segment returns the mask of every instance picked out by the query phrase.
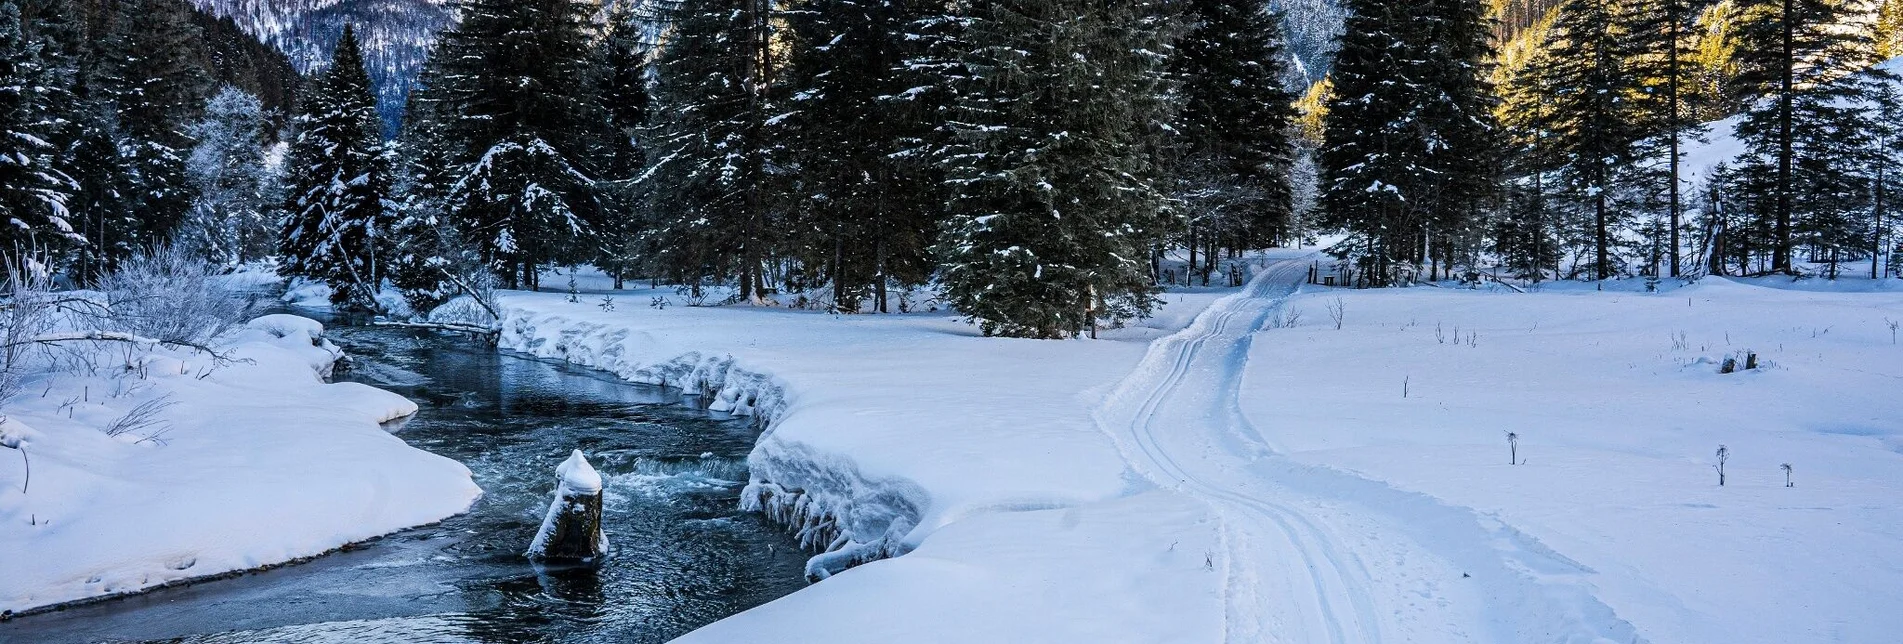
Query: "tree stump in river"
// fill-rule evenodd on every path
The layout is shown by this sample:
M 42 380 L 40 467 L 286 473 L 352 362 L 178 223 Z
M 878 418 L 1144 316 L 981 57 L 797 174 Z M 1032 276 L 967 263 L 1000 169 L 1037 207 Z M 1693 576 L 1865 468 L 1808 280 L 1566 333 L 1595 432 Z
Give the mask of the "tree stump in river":
M 608 543 L 602 528 L 602 479 L 587 461 L 580 450 L 575 450 L 557 469 L 558 483 L 553 500 L 542 525 L 526 554 L 533 559 L 550 562 L 591 562 L 608 551 Z

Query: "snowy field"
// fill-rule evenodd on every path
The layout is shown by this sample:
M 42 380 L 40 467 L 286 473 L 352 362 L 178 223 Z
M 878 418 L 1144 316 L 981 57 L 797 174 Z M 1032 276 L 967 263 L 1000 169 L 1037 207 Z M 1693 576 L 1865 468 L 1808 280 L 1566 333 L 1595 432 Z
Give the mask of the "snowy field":
M 327 384 L 322 380 L 341 353 L 321 339 L 322 325 L 301 317 L 274 314 L 256 320 L 217 342 L 233 361 L 218 365 L 205 353 L 131 345 L 103 347 L 94 355 L 96 370 L 40 374 L 29 380 L 0 425 L 0 439 L 26 450 L 1 450 L 0 495 L 0 609 L 14 612 L 73 600 L 138 591 L 173 582 L 291 561 L 464 511 L 480 493 L 462 464 L 408 446 L 378 424 L 415 412 L 416 405 L 400 396 L 356 383 Z
M 758 415 L 770 427 L 751 457 L 755 506 L 792 523 L 833 553 L 815 558 L 808 571 L 826 582 L 704 628 L 682 641 L 979 641 L 1882 642 L 1903 625 L 1903 514 L 1893 502 L 1903 484 L 1903 406 L 1891 392 L 1903 374 L 1890 320 L 1903 321 L 1903 292 L 1859 282 L 1707 281 L 1645 294 L 1639 282 L 1551 286 L 1526 294 L 1434 288 L 1363 291 L 1298 286 L 1309 259 L 1284 250 L 1247 288 L 1179 294 L 1157 319 L 1089 341 L 988 340 L 945 312 L 853 317 L 769 307 L 683 307 L 671 291 L 621 291 L 605 311 L 599 283 L 584 276 L 578 303 L 561 293 L 506 294 L 503 346 L 610 370 L 625 378 L 707 392 L 715 407 Z M 1757 353 L 1760 368 L 1720 375 L 1722 360 Z M 1717 486 L 1715 449 L 1728 446 L 1727 486 Z M 1509 465 L 1508 431 L 1518 435 L 1521 464 Z M 901 554 L 846 570 L 847 562 Z
M 1338 331 L 1330 320 L 1259 334 L 1248 351 L 1240 408 L 1264 445 L 1300 464 L 1323 465 L 1423 495 L 1415 499 L 1316 476 L 1306 494 L 1347 500 L 1338 509 L 1373 510 L 1399 521 L 1426 515 L 1422 501 L 1474 511 L 1503 552 L 1532 574 L 1589 592 L 1651 642 L 1890 642 L 1903 627 L 1903 526 L 1903 442 L 1903 354 L 1894 325 L 1903 319 L 1903 294 L 1862 280 L 1790 282 L 1789 277 L 1742 282 L 1708 278 L 1693 286 L 1653 294 L 1597 292 L 1577 283 L 1534 294 L 1419 289 L 1303 294 L 1288 305 L 1317 317 L 1339 297 L 1345 320 Z M 1417 523 L 1407 529 L 1431 550 L 1455 552 L 1470 545 L 1452 542 L 1472 529 L 1441 532 Z M 1363 542 L 1371 577 L 1393 577 L 1383 544 Z M 1719 374 L 1727 357 L 1742 363 L 1756 353 L 1760 369 Z M 1716 449 L 1727 446 L 1726 486 L 1717 486 Z M 1511 466 L 1507 432 L 1518 434 L 1521 465 Z M 1784 463 L 1792 464 L 1794 487 L 1785 487 Z

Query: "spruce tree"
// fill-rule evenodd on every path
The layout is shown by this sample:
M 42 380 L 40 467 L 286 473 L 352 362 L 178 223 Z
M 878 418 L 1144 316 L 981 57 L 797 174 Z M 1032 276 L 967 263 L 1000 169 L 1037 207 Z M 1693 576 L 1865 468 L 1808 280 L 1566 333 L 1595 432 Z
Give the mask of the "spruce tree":
M 377 291 L 385 275 L 386 235 L 392 219 L 389 206 L 390 178 L 388 150 L 382 142 L 376 100 L 353 29 L 346 25 L 329 66 L 306 92 L 290 150 L 291 175 L 288 184 L 287 218 L 279 240 L 281 274 L 322 281 L 333 288 L 332 303 L 353 308 L 375 308 Z
M 65 245 L 80 242 L 69 219 L 68 206 L 74 183 L 58 169 L 56 151 L 49 141 L 60 126 L 49 101 L 64 93 L 56 85 L 56 75 L 41 60 L 39 43 L 30 42 L 22 30 L 20 7 L 12 0 L 0 0 L 0 231 L 0 251 L 15 255 L 62 250 Z
M 1283 87 L 1289 74 L 1280 16 L 1264 10 L 1261 3 L 1250 0 L 1194 0 L 1188 4 L 1189 31 L 1177 42 L 1173 70 L 1181 82 L 1179 197 L 1188 209 L 1193 241 L 1199 229 L 1235 249 L 1263 248 L 1285 237 L 1292 216 L 1289 178 L 1292 160 L 1290 127 L 1294 118 L 1293 95 Z
M 1541 85 L 1552 92 L 1552 106 L 1542 127 L 1551 134 L 1549 142 L 1560 156 L 1566 196 L 1590 212 L 1590 240 L 1594 252 L 1593 269 L 1596 279 L 1607 279 L 1615 273 L 1614 236 L 1622 222 L 1624 213 L 1614 201 L 1624 187 L 1622 171 L 1635 159 L 1633 145 L 1644 135 L 1638 126 L 1645 113 L 1634 99 L 1639 78 L 1628 68 L 1624 37 L 1611 0 L 1569 0 L 1558 8 L 1550 38 L 1549 51 L 1542 58 Z
M 1679 276 L 1681 268 L 1681 217 L 1683 210 L 1681 187 L 1682 142 L 1688 137 L 1697 137 L 1703 130 L 1686 101 L 1695 70 L 1691 19 L 1702 2 L 1698 0 L 1622 0 L 1617 7 L 1625 69 L 1637 79 L 1633 100 L 1639 149 L 1634 151 L 1641 164 L 1635 169 L 1646 195 L 1666 209 L 1667 238 L 1664 242 L 1669 276 Z M 1664 156 L 1663 168 L 1654 169 L 1657 159 Z
M 776 138 L 785 141 L 798 179 L 788 208 L 802 234 L 797 254 L 814 282 L 830 282 L 836 311 L 858 312 L 861 298 L 870 293 L 875 311 L 887 311 L 887 282 L 918 284 L 928 279 L 931 269 L 928 249 L 935 239 L 943 209 L 937 174 L 924 157 L 910 153 L 920 140 L 932 136 L 934 109 L 942 100 L 944 81 L 933 69 L 913 70 L 905 63 L 925 53 L 914 30 L 919 20 L 944 13 L 946 3 L 916 0 L 811 0 L 788 14 L 790 32 L 786 79 L 789 96 L 787 117 L 776 121 Z
M 1761 244 L 1769 247 L 1771 272 L 1795 273 L 1794 251 L 1799 244 L 1813 244 L 1832 261 L 1849 241 L 1850 211 L 1860 209 L 1861 188 L 1857 150 L 1869 150 L 1874 127 L 1868 109 L 1876 84 L 1892 78 L 1886 71 L 1872 70 L 1874 47 L 1867 31 L 1841 28 L 1851 16 L 1862 15 L 1867 8 L 1862 0 L 1758 0 L 1746 9 L 1746 22 L 1740 27 L 1739 72 L 1732 89 L 1748 106 L 1734 133 L 1748 148 L 1739 165 L 1739 176 L 1749 178 L 1738 186 L 1749 212 L 1764 223 L 1770 234 Z
M 1351 232 L 1351 243 L 1338 251 L 1359 256 L 1368 283 L 1382 286 L 1393 279 L 1397 264 L 1452 263 L 1455 240 L 1467 239 L 1498 190 L 1500 134 L 1494 122 L 1492 95 L 1484 62 L 1492 57 L 1489 34 L 1478 3 L 1468 0 L 1431 0 L 1407 4 L 1358 0 L 1350 3 L 1350 14 L 1337 56 L 1321 154 L 1323 225 Z
M 1549 210 L 1552 175 L 1563 165 L 1559 151 L 1552 145 L 1551 119 L 1554 91 L 1547 85 L 1548 53 L 1545 46 L 1552 26 L 1551 15 L 1525 28 L 1501 57 L 1501 64 L 1495 71 L 1502 103 L 1497 110 L 1506 138 L 1506 201 L 1502 214 L 1493 221 L 1490 232 L 1496 252 L 1504 264 L 1513 268 L 1519 278 L 1537 281 L 1544 278 L 1546 268 L 1553 267 L 1556 273 L 1561 248 L 1554 230 L 1559 223 Z
M 638 244 L 644 221 L 633 215 L 642 199 L 635 181 L 647 162 L 643 130 L 648 124 L 651 101 L 649 93 L 650 47 L 646 40 L 650 26 L 640 19 L 629 2 L 612 10 L 594 62 L 594 84 L 607 115 L 609 136 L 605 142 L 607 162 L 600 164 L 606 183 L 601 196 L 614 204 L 613 210 L 622 215 L 603 218 L 599 228 L 600 250 L 593 263 L 614 277 L 614 288 L 620 289 L 631 272 L 639 269 L 642 253 Z
M 202 55 L 201 33 L 191 19 L 193 8 L 179 0 L 130 0 L 106 4 L 104 37 L 98 41 L 92 89 L 116 109 L 116 118 L 125 137 L 122 145 L 135 189 L 131 202 L 140 224 L 134 234 L 140 246 L 167 241 L 187 216 L 193 197 L 185 166 L 191 141 L 185 129 L 202 108 L 208 86 L 206 75 L 198 63 Z
M 1070 337 L 1094 328 L 1098 319 L 1141 316 L 1155 304 L 1147 253 L 1160 227 L 1162 200 L 1152 153 L 1154 127 L 1172 118 L 1167 101 L 1165 45 L 1174 36 L 1158 5 L 1068 0 L 973 4 L 964 18 L 962 76 L 956 79 L 952 119 L 955 142 L 946 158 L 952 219 L 941 245 L 942 279 L 949 301 L 989 335 L 1040 338 Z
M 428 120 L 417 126 L 430 129 L 432 154 L 440 154 L 447 175 L 424 186 L 443 191 L 431 197 L 441 205 L 447 218 L 508 286 L 535 287 L 540 267 L 596 258 L 600 243 L 596 235 L 602 214 L 596 158 L 604 151 L 608 125 L 591 82 L 592 43 L 589 32 L 593 5 L 579 0 L 473 0 L 462 5 L 460 24 L 442 34 L 422 81 Z
M 133 167 L 124 152 L 127 139 L 110 104 L 80 99 L 60 163 L 75 181 L 75 190 L 68 208 L 76 218 L 78 231 L 85 240 L 71 260 L 75 275 L 82 284 L 116 269 L 119 261 L 130 257 L 143 247 L 135 208 L 138 191 Z
M 265 151 L 267 119 L 259 99 L 234 87 L 224 85 L 208 104 L 205 116 L 191 127 L 190 133 L 195 142 L 186 165 L 196 196 L 189 220 L 179 242 L 193 252 L 216 264 L 232 265 L 261 259 L 272 252 L 279 209 L 283 199 L 274 170 L 266 165 Z
M 657 268 L 669 279 L 687 286 L 697 299 L 711 280 L 737 279 L 739 300 L 763 298 L 766 262 L 776 250 L 770 245 L 781 222 L 777 208 L 784 179 L 771 171 L 788 163 L 782 143 L 769 135 L 769 120 L 780 114 L 784 85 L 778 82 L 782 49 L 773 47 L 778 29 L 770 4 L 759 0 L 688 0 L 677 11 L 672 33 L 659 57 L 654 116 L 649 135 L 651 164 L 641 180 L 650 227 L 647 235 Z

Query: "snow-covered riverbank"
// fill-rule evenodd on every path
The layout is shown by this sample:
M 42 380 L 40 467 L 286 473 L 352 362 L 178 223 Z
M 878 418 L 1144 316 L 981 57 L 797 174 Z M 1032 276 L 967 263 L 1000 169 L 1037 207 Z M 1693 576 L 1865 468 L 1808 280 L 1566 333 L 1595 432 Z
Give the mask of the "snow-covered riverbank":
M 845 554 L 815 558 L 812 571 L 831 580 L 699 630 L 683 641 L 953 641 L 1529 641 L 1873 641 L 1901 626 L 1886 608 L 1903 596 L 1903 513 L 1891 502 L 1903 488 L 1898 362 L 1888 320 L 1903 320 L 1903 295 L 1771 288 L 1716 279 L 1659 293 L 1581 291 L 1575 283 L 1523 294 L 1430 289 L 1358 291 L 1272 287 L 1301 280 L 1293 263 L 1246 293 L 1214 303 L 1216 292 L 1183 296 L 1148 327 L 1066 342 L 983 339 L 950 315 L 839 316 L 771 308 L 646 306 L 664 291 L 616 294 L 616 310 L 550 293 L 506 295 L 503 346 L 610 370 L 625 378 L 709 392 L 717 406 L 763 416 L 769 428 L 751 458 L 755 490 L 795 505 L 763 507 Z M 1722 360 L 1756 351 L 1762 369 L 1719 375 Z M 1726 488 L 1717 488 L 1713 451 L 1722 442 L 1731 450 Z M 1507 432 L 1516 432 L 1526 464 L 1507 465 Z M 844 560 L 905 552 L 840 573 Z M 1793 462 L 1797 487 L 1785 488 L 1780 463 Z
M 131 345 L 100 348 L 93 368 L 36 376 L 9 405 L 0 433 L 25 445 L 25 461 L 17 450 L 0 450 L 0 499 L 0 609 L 17 612 L 59 603 L 144 590 L 170 583 L 292 561 L 464 511 L 480 493 L 462 464 L 410 447 L 378 424 L 413 413 L 417 406 L 400 396 L 355 383 L 326 384 L 322 377 L 341 354 L 321 340 L 321 324 L 296 316 L 274 315 L 260 318 L 218 343 L 231 360 L 218 365 L 205 353 Z M 126 422 L 147 413 L 149 422 Z
M 1104 341 L 989 340 L 950 312 L 851 316 L 761 307 L 685 307 L 671 290 L 617 292 L 614 311 L 602 310 L 599 293 L 570 302 L 560 293 L 507 293 L 501 346 L 610 371 L 630 380 L 710 392 L 716 408 L 757 414 L 769 428 L 750 458 L 754 493 L 766 491 L 765 510 L 797 521 L 834 554 L 813 560 L 813 576 L 837 573 L 851 560 L 919 550 L 870 565 L 709 627 L 687 641 L 730 641 L 766 631 L 790 642 L 817 624 L 857 624 L 847 636 L 828 626 L 832 641 L 894 641 L 906 632 L 937 631 L 1015 641 L 1160 641 L 1221 632 L 1223 563 L 1217 522 L 1200 502 L 1148 487 L 1130 476 L 1114 445 L 1089 416 L 1104 392 L 1138 362 L 1151 340 L 1178 329 L 1226 290 L 1171 293 L 1160 315 L 1140 326 L 1103 332 Z M 676 303 L 663 309 L 649 305 L 656 296 Z

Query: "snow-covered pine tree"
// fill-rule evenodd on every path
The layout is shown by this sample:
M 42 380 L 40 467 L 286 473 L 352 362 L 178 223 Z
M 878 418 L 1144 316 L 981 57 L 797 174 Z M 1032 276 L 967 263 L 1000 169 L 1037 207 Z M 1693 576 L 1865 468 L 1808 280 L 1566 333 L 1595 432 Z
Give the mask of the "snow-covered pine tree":
M 1835 263 L 1847 249 L 1860 249 L 1860 211 L 1867 196 L 1860 157 L 1872 149 L 1873 125 L 1869 108 L 1876 84 L 1892 77 L 1889 73 L 1873 69 L 1875 48 L 1868 30 L 1845 27 L 1869 10 L 1864 0 L 1754 0 L 1745 7 L 1737 52 L 1738 73 L 1732 88 L 1748 107 L 1734 134 L 1747 146 L 1736 173 L 1742 180 L 1734 189 L 1741 205 L 1770 230 L 1768 238 L 1751 245 L 1749 240 L 1735 240 L 1726 246 L 1750 246 L 1769 251 L 1770 272 L 1796 273 L 1793 256 L 1798 245 L 1810 245 L 1818 259 Z
M 1187 4 L 1188 31 L 1177 43 L 1171 69 L 1181 83 L 1180 139 L 1175 144 L 1181 156 L 1175 160 L 1176 195 L 1184 204 L 1191 247 L 1204 237 L 1212 249 L 1217 243 L 1232 249 L 1263 248 L 1284 238 L 1290 227 L 1291 210 L 1290 171 L 1293 150 L 1289 138 L 1295 97 L 1283 87 L 1290 76 L 1280 16 L 1269 12 L 1257 0 L 1190 0 Z
M 29 41 L 22 30 L 20 9 L 14 0 L 0 0 L 0 232 L 0 246 L 10 253 L 58 249 L 80 242 L 67 215 L 73 182 L 59 170 L 54 147 L 49 141 L 60 125 L 49 101 L 65 93 L 56 85 L 57 75 L 46 67 L 40 55 L 41 45 Z
M 191 141 L 185 130 L 202 108 L 208 88 L 207 76 L 198 62 L 203 50 L 200 31 L 192 21 L 192 7 L 180 0 L 125 0 L 106 3 L 104 37 L 97 42 L 90 88 L 116 109 L 116 117 L 125 136 L 120 146 L 132 173 L 132 209 L 138 219 L 135 247 L 169 240 L 192 206 L 191 185 L 184 168 Z
M 1686 101 L 1695 74 L 1692 19 L 1703 0 L 1620 0 L 1617 10 L 1625 58 L 1624 66 L 1637 78 L 1637 93 L 1633 98 L 1640 137 L 1635 153 L 1640 162 L 1634 171 L 1647 200 L 1665 209 L 1665 260 L 1668 276 L 1679 276 L 1681 269 L 1683 195 L 1681 166 L 1683 142 L 1700 137 L 1704 129 Z
M 0 227 L 0 244 L 10 253 L 62 251 L 82 240 L 74 233 L 67 208 L 74 185 L 58 166 L 54 138 L 63 123 L 52 102 L 63 100 L 65 92 L 57 73 L 41 56 L 42 44 L 31 40 L 23 33 L 20 9 L 13 1 L 0 2 Z
M 1094 328 L 1098 320 L 1146 315 L 1156 300 L 1147 257 L 1161 225 L 1162 200 L 1153 153 L 1155 132 L 1173 117 L 1167 100 L 1167 45 L 1175 35 L 1164 4 L 1071 0 L 968 4 L 961 49 L 964 75 L 955 79 L 957 96 L 951 113 L 955 142 L 946 158 L 952 219 L 941 245 L 942 281 L 953 307 L 978 322 L 984 334 L 1038 338 L 1072 337 Z
M 204 117 L 189 129 L 196 143 L 188 156 L 187 171 L 196 193 L 192 211 L 178 242 L 189 250 L 216 264 L 229 265 L 258 260 L 272 253 L 283 196 L 276 173 L 266 163 L 265 134 L 268 122 L 259 99 L 230 85 L 223 86 L 207 104 Z
M 1897 227 L 1894 214 L 1898 209 L 1895 202 L 1898 197 L 1899 168 L 1903 166 L 1903 87 L 1896 83 L 1880 83 L 1873 96 L 1873 146 L 1868 155 L 1868 165 L 1863 172 L 1870 180 L 1871 217 L 1869 246 L 1871 251 L 1871 279 L 1894 272 L 1884 265 L 1894 265 L 1899 259 L 1885 251 L 1896 246 L 1894 231 Z
M 1569 0 L 1558 7 L 1538 75 L 1540 85 L 1553 93 L 1542 129 L 1549 134 L 1547 142 L 1559 156 L 1562 181 L 1560 195 L 1589 216 L 1585 220 L 1593 253 L 1592 273 L 1596 279 L 1608 279 L 1618 271 L 1613 247 L 1627 212 L 1616 202 L 1624 188 L 1625 171 L 1634 161 L 1634 145 L 1645 133 L 1638 126 L 1648 115 L 1635 97 L 1641 93 L 1640 78 L 1627 65 L 1626 39 L 1612 0 Z
M 422 84 L 432 105 L 424 111 L 429 120 L 416 126 L 427 129 L 450 174 L 440 186 L 444 213 L 466 241 L 473 245 L 507 286 L 535 287 L 539 267 L 590 260 L 598 255 L 597 229 L 602 210 L 597 188 L 596 158 L 603 150 L 608 125 L 591 82 L 590 61 L 594 47 L 589 32 L 595 5 L 581 0 L 472 0 L 461 5 L 460 24 L 442 34 Z
M 1379 286 L 1393 281 L 1397 263 L 1451 263 L 1453 242 L 1469 237 L 1481 211 L 1497 191 L 1499 134 L 1493 120 L 1491 90 L 1485 79 L 1485 61 L 1491 58 L 1490 37 L 1476 1 L 1466 0 L 1432 0 L 1408 3 L 1355 0 L 1337 56 L 1319 163 L 1322 179 L 1322 225 L 1352 233 L 1351 244 L 1342 252 L 1360 256 L 1366 283 Z
M 130 257 L 141 247 L 138 220 L 135 215 L 136 179 L 123 145 L 126 137 L 111 106 L 103 102 L 85 98 L 77 98 L 74 119 L 65 136 L 66 147 L 60 157 L 60 165 L 74 181 L 75 190 L 67 206 L 84 241 L 70 259 L 74 276 L 83 284 L 116 269 L 120 261 Z
M 765 262 L 774 254 L 773 240 L 781 238 L 777 206 L 784 181 L 771 171 L 786 164 L 784 144 L 768 135 L 769 121 L 780 114 L 784 87 L 779 77 L 784 49 L 776 46 L 779 26 L 770 3 L 762 0 L 688 0 L 676 11 L 673 30 L 659 55 L 653 119 L 648 139 L 651 164 L 640 182 L 647 197 L 644 208 L 651 223 L 648 244 L 659 272 L 699 297 L 707 281 L 737 278 L 741 300 L 764 296 Z
M 785 141 L 797 170 L 789 211 L 802 235 L 796 254 L 815 283 L 831 282 L 836 311 L 858 312 L 863 297 L 870 293 L 875 311 L 887 312 L 886 288 L 889 281 L 917 285 L 929 278 L 932 266 L 928 252 L 942 222 L 943 200 L 936 171 L 924 156 L 909 152 L 935 128 L 935 109 L 942 103 L 946 80 L 931 66 L 914 69 L 905 63 L 922 56 L 921 39 L 913 30 L 919 20 L 945 14 L 947 3 L 931 0 L 809 0 L 788 13 L 787 116 L 775 122 L 776 138 Z
M 1494 115 L 1498 99 L 1490 81 L 1490 66 L 1495 54 L 1487 7 L 1482 0 L 1428 0 L 1426 10 L 1426 43 L 1421 46 L 1427 66 L 1428 91 L 1422 115 L 1430 148 L 1428 166 L 1436 178 L 1425 228 L 1415 234 L 1413 255 L 1416 265 L 1427 264 L 1428 276 L 1436 278 L 1452 270 L 1452 264 L 1475 245 L 1484 212 L 1496 206 L 1499 194 L 1504 138 Z
M 642 254 L 639 243 L 644 222 L 635 216 L 641 197 L 635 182 L 646 162 L 644 129 L 647 125 L 651 101 L 649 93 L 650 47 L 647 34 L 651 28 L 635 10 L 633 2 L 618 4 L 606 17 L 605 31 L 597 48 L 593 72 L 595 85 L 609 122 L 609 136 L 605 142 L 608 161 L 601 164 L 605 183 L 601 192 L 603 199 L 612 202 L 617 216 L 604 217 L 599 226 L 600 251 L 592 263 L 614 277 L 614 288 L 621 289 L 627 276 L 641 267 Z
M 295 136 L 290 146 L 286 220 L 279 238 L 280 274 L 323 281 L 333 288 L 332 301 L 341 306 L 375 309 L 375 295 L 385 274 L 386 236 L 391 223 L 389 150 L 381 139 L 376 100 L 353 29 L 346 25 L 329 66 L 304 93 L 302 113 L 294 120 Z

